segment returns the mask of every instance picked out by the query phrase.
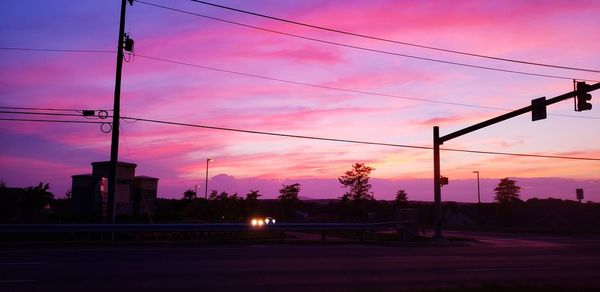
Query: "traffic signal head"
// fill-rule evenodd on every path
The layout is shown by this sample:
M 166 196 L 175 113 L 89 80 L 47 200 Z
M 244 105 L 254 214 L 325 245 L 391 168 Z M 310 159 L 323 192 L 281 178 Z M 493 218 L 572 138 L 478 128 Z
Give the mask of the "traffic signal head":
M 577 82 L 576 84 L 577 90 L 578 92 L 576 96 L 577 100 L 577 106 L 576 111 L 592 110 L 592 104 L 589 102 L 592 98 L 591 94 L 588 93 L 587 90 L 589 86 L 584 82 Z

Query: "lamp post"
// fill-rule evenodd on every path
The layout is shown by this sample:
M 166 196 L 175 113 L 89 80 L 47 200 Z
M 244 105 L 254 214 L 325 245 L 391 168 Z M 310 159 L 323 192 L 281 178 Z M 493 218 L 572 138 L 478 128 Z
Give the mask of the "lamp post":
M 207 199 L 208 187 L 208 174 L 209 162 L 211 162 L 214 160 L 209 158 L 206 161 L 206 171 L 205 188 L 205 199 Z
M 477 181 L 478 197 L 478 204 L 480 204 L 481 203 L 480 198 L 480 184 L 479 175 L 479 171 L 474 171 L 472 172 L 477 174 Z
M 197 194 L 199 185 L 197 183 L 195 186 L 195 190 L 194 194 L 195 198 L 197 198 Z
M 480 192 L 480 184 L 479 175 L 479 171 L 474 171 L 472 172 L 477 174 L 477 186 L 478 194 L 477 192 L 478 197 L 477 214 L 478 225 L 479 223 L 480 225 L 482 221 L 481 218 L 481 210 Z

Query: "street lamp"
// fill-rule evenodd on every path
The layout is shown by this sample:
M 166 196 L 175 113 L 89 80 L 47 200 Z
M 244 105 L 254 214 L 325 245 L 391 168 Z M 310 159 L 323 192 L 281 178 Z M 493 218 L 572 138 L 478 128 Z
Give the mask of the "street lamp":
M 477 180 L 478 196 L 478 204 L 480 204 L 481 203 L 480 198 L 480 186 L 479 175 L 479 171 L 474 171 L 472 172 L 477 174 Z
M 206 160 L 206 172 L 205 189 L 205 199 L 207 199 L 208 187 L 208 172 L 209 162 L 211 162 L 214 160 L 209 158 L 209 159 Z

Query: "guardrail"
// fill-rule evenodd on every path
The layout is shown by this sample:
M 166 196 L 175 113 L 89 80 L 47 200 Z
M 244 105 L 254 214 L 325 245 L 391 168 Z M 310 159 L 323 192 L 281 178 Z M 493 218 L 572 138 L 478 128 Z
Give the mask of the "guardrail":
M 244 223 L 191 224 L 0 224 L 0 233 L 32 233 L 85 232 L 206 232 L 229 231 L 257 231 L 261 230 L 270 231 L 374 231 L 394 229 L 398 230 L 404 228 L 412 228 L 411 221 L 394 221 L 392 222 L 366 223 L 282 223 L 270 224 L 259 226 L 254 226 Z

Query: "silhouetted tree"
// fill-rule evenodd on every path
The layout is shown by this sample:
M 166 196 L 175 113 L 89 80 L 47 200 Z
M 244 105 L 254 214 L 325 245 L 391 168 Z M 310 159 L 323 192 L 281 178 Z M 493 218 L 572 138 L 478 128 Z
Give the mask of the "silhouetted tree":
M 344 175 L 338 178 L 343 187 L 348 189 L 341 199 L 342 214 L 347 214 L 349 211 L 355 218 L 355 220 L 359 220 L 366 215 L 366 211 L 371 203 L 375 202 L 373 194 L 371 191 L 371 185 L 369 182 L 371 172 L 374 168 L 367 166 L 363 163 L 356 163 L 352 165 L 352 170 L 346 171 Z
M 208 200 L 216 200 L 219 194 L 218 195 L 218 191 L 214 190 L 211 190 L 211 192 L 208 197 Z
M 183 209 L 180 214 L 182 218 L 187 219 L 197 220 L 202 218 L 207 217 L 205 213 L 204 207 L 207 201 L 203 200 L 193 199 L 194 198 L 186 199 L 184 197 L 184 201 L 187 205 Z
M 24 192 L 24 196 L 21 202 L 21 211 L 22 219 L 27 222 L 39 221 L 43 219 L 41 218 L 51 213 L 50 204 L 54 197 L 52 193 L 48 191 L 50 187 L 48 183 L 44 184 L 40 182 L 39 185 L 34 187 L 32 186 L 25 188 Z
M 230 194 L 224 191 L 219 193 L 214 189 L 209 196 L 208 201 L 210 209 L 211 216 L 213 220 L 223 221 L 230 222 L 244 220 L 244 198 L 240 196 L 236 193 Z
M 520 187 L 516 183 L 516 181 L 508 178 L 503 178 L 494 190 L 496 195 L 495 194 L 494 200 L 499 203 L 499 211 L 500 215 L 504 220 L 504 226 L 512 226 L 512 216 L 513 212 L 512 207 L 513 203 L 518 202 L 522 202 L 519 198 Z
M 66 200 L 70 200 L 72 197 L 72 189 L 70 188 L 65 192 L 64 199 Z
M 299 193 L 301 189 L 300 184 L 296 183 L 291 185 L 283 185 L 282 189 L 279 190 L 280 194 L 278 197 L 280 201 L 282 208 L 282 217 L 286 218 L 291 219 L 295 218 L 295 213 L 297 206 L 299 202 Z
M 406 191 L 404 190 L 400 190 L 396 192 L 395 199 L 395 203 L 397 207 L 404 206 L 406 206 L 408 201 L 408 197 Z
M 183 193 L 183 199 L 186 200 L 191 200 L 196 198 L 197 196 L 196 192 L 190 188 Z
M 249 201 L 257 201 L 260 196 L 262 196 L 259 192 L 258 190 L 250 190 L 249 193 L 246 194 L 246 200 Z
M 505 204 L 513 202 L 519 200 L 520 187 L 516 183 L 516 181 L 508 178 L 503 178 L 494 190 L 496 195 L 495 194 L 494 200 L 501 204 Z
M 256 215 L 253 213 L 256 213 L 258 208 L 258 199 L 261 195 L 258 190 L 250 190 L 245 196 L 245 211 L 247 216 L 250 215 Z
M 301 185 L 297 183 L 290 185 L 283 185 L 283 188 L 279 190 L 280 194 L 278 198 L 282 201 L 286 201 L 295 202 L 299 201 L 299 193 L 301 189 Z
M 373 194 L 370 189 L 371 189 L 371 185 L 369 182 L 371 172 L 374 168 L 367 166 L 363 163 L 356 163 L 352 166 L 352 170 L 346 171 L 344 175 L 338 178 L 338 181 L 342 184 L 344 188 L 349 188 L 349 190 L 341 197 L 342 201 L 361 201 L 374 200 Z

